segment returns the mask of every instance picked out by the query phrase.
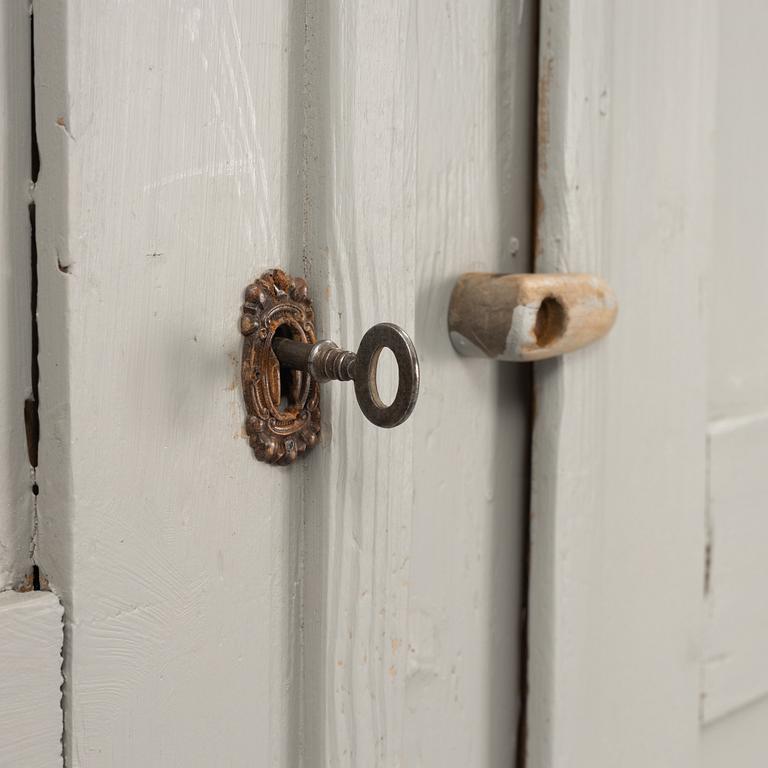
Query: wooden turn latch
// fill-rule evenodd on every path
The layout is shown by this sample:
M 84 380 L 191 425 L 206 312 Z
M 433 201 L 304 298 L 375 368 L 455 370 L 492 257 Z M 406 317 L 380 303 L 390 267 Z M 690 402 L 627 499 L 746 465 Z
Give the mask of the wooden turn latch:
M 525 362 L 546 359 L 579 349 L 590 344 L 605 335 L 614 324 L 618 309 L 615 294 L 604 280 L 591 274 L 513 274 L 465 273 L 457 281 L 451 297 L 448 314 L 449 332 L 454 347 L 461 355 L 486 357 L 507 361 Z

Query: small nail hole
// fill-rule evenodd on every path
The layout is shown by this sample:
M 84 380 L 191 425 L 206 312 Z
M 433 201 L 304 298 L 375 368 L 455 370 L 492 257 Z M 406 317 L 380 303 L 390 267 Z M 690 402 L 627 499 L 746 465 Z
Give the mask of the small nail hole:
M 538 347 L 547 347 L 565 334 L 567 323 L 567 315 L 564 307 L 557 298 L 550 296 L 542 301 L 537 313 L 534 331 Z

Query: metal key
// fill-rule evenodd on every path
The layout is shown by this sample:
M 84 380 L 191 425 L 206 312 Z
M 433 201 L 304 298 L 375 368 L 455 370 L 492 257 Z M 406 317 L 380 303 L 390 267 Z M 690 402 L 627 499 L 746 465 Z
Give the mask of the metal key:
M 418 395 L 420 378 L 418 358 L 412 341 L 406 332 L 398 326 L 390 323 L 380 323 L 370 328 L 363 337 L 356 353 L 339 348 L 333 341 L 321 340 L 314 344 L 303 343 L 286 337 L 273 337 L 272 347 L 280 363 L 284 366 L 306 372 L 320 383 L 333 380 L 354 382 L 356 397 L 360 408 L 368 420 L 379 427 L 388 428 L 397 426 L 405 421 L 413 411 Z M 385 405 L 380 397 L 376 380 L 376 372 L 381 351 L 385 348 L 391 349 L 398 364 L 398 386 L 396 396 L 390 405 Z

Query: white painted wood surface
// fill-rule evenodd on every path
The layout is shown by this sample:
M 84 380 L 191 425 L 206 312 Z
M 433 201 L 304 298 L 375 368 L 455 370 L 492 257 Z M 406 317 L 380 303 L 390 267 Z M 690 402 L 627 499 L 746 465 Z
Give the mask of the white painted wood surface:
M 702 768 L 764 768 L 768 751 L 768 730 L 765 725 L 768 720 L 768 697 L 709 724 L 703 729 L 701 747 Z
M 0 57 L 0 204 L 0 304 L 3 308 L 0 326 L 0 590 L 19 585 L 31 568 L 33 528 L 33 502 L 31 473 L 24 425 L 24 400 L 31 395 L 31 346 L 29 196 L 31 153 L 30 23 L 28 3 L 23 0 L 8 0 L 0 5 L 0 39 L 2 46 Z
M 768 239 L 764 183 L 768 167 L 765 138 L 768 127 L 768 109 L 763 98 L 753 96 L 748 86 L 765 67 L 766 55 L 762 32 L 768 22 L 768 6 L 754 0 L 720 1 L 717 34 L 717 100 L 715 142 L 714 247 L 707 265 L 706 302 L 708 369 L 708 507 L 709 529 L 705 661 L 703 673 L 702 714 L 706 724 L 702 744 L 703 759 L 708 767 L 728 764 L 748 767 L 765 764 L 768 751 L 764 734 L 768 728 L 768 676 L 765 670 L 765 650 L 768 639 L 768 602 L 766 596 L 765 542 L 768 538 L 768 523 L 765 512 L 768 495 L 768 339 L 765 333 L 768 310 L 763 294 L 768 272 L 764 255 Z
M 765 287 L 768 283 L 768 211 L 765 188 L 768 171 L 768 154 L 765 143 L 768 132 L 768 107 L 761 90 L 753 91 L 757 76 L 766 71 L 765 30 L 768 25 L 768 4 L 760 0 L 718 0 L 717 38 L 713 50 L 717 68 L 711 84 L 717 95 L 714 138 L 715 188 L 713 211 L 714 248 L 708 250 L 706 289 L 709 418 L 713 420 L 746 416 L 768 410 L 768 303 L 765 298 Z
M 413 421 L 385 433 L 364 421 L 348 388 L 325 387 L 323 413 L 324 443 L 307 468 L 307 560 L 304 574 L 306 651 L 304 659 L 306 689 L 304 754 L 309 765 L 396 765 L 403 759 L 404 703 L 407 666 L 409 572 L 414 488 Z M 321 334 L 354 348 L 365 330 L 378 320 L 391 320 L 413 332 L 415 240 L 415 138 L 414 21 L 406 3 L 393 2 L 376 9 L 372 3 L 346 4 L 311 4 L 307 70 L 309 85 L 304 107 L 311 144 L 306 172 L 308 220 L 305 257 L 319 312 Z
M 309 61 L 317 67 L 306 115 L 314 139 L 310 147 L 308 260 L 312 285 L 330 287 L 321 308 L 321 324 L 330 336 L 352 344 L 372 322 L 387 318 L 413 329 L 422 365 L 422 394 L 414 416 L 403 428 L 384 435 L 362 421 L 350 393 L 332 389 L 325 406 L 326 431 L 334 437 L 311 466 L 307 493 L 316 496 L 309 513 L 306 569 L 306 754 L 311 765 L 509 765 L 515 756 L 519 706 L 519 645 L 526 474 L 526 371 L 498 370 L 484 361 L 461 361 L 451 350 L 444 324 L 454 277 L 467 269 L 525 270 L 529 242 L 531 58 L 534 8 L 513 5 L 500 13 L 495 2 L 331 4 L 327 18 L 315 7 Z M 509 250 L 513 235 L 520 240 L 513 257 Z
M 615 290 L 622 309 L 615 328 L 604 341 L 566 358 L 540 364 L 536 369 L 529 653 L 528 768 L 605 766 L 691 768 L 698 765 L 700 668 L 705 536 L 705 354 L 700 312 L 700 282 L 711 241 L 712 165 L 709 143 L 713 108 L 712 3 L 624 3 L 547 0 L 542 3 L 540 61 L 538 271 L 587 271 L 604 276 Z
M 37 200 L 40 289 L 41 407 L 39 563 L 63 598 L 66 611 L 66 745 L 68 766 L 296 765 L 298 724 L 292 705 L 300 667 L 295 657 L 299 511 L 289 500 L 301 468 L 282 472 L 255 462 L 241 434 L 243 415 L 239 385 L 239 311 L 244 285 L 295 247 L 297 237 L 288 214 L 296 168 L 289 157 L 291 6 L 283 2 L 66 2 L 35 1 L 37 124 L 41 155 Z
M 768 646 L 768 602 L 765 591 L 768 583 L 768 560 L 765 548 L 768 537 L 768 517 L 765 512 L 768 495 L 768 413 L 757 416 L 717 421 L 710 424 L 708 435 L 708 501 L 710 538 L 708 587 L 709 587 L 703 687 L 703 718 L 708 722 L 768 694 L 768 669 L 765 662 L 765 653 Z
M 39 557 L 67 610 L 66 748 L 69 765 L 465 766 L 510 764 L 517 746 L 527 427 L 526 373 L 455 357 L 444 328 L 448 297 L 457 274 L 472 269 L 525 272 L 530 241 L 531 107 L 534 6 L 526 3 L 371 3 L 132 2 L 36 0 L 38 123 L 43 166 L 37 190 L 40 287 L 42 436 Z M 241 435 L 238 314 L 242 288 L 261 270 L 277 264 L 308 276 L 323 336 L 354 346 L 371 323 L 391 319 L 413 332 L 422 362 L 422 396 L 412 420 L 396 431 L 377 430 L 362 419 L 350 387 L 325 387 L 322 448 L 287 471 L 256 464 Z
M 0 593 L 0 766 L 7 768 L 54 768 L 62 765 L 62 711 L 61 707 L 62 663 L 62 606 L 51 592 L 39 591 L 22 593 L 8 591 Z

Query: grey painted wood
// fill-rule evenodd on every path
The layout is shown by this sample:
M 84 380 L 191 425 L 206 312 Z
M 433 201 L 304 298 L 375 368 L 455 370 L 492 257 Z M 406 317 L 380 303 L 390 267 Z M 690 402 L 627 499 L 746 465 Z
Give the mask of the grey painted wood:
M 768 523 L 765 512 L 768 495 L 768 414 L 764 413 L 742 418 L 721 420 L 710 423 L 708 434 L 708 515 L 710 538 L 707 581 L 708 597 L 705 641 L 702 709 L 704 721 L 711 721 L 768 694 L 768 673 L 764 660 L 768 634 L 768 607 L 765 596 L 765 586 L 768 581 L 768 561 L 765 556 L 765 542 L 768 537 Z
M 702 768 L 763 768 L 768 752 L 768 731 L 765 726 L 768 719 L 768 698 L 764 698 L 706 725 L 703 729 L 701 751 Z
M 765 596 L 765 546 L 768 530 L 765 511 L 768 488 L 765 469 L 768 459 L 768 339 L 765 332 L 768 310 L 764 295 L 768 272 L 764 255 L 768 241 L 765 195 L 765 181 L 768 165 L 765 137 L 768 130 L 768 105 L 752 87 L 757 73 L 765 68 L 766 53 L 760 32 L 768 22 L 768 6 L 754 0 L 720 1 L 717 31 L 717 76 L 712 86 L 717 92 L 713 149 L 716 182 L 714 202 L 714 248 L 710 253 L 705 284 L 708 367 L 708 516 L 709 530 L 706 627 L 702 715 L 707 723 L 728 715 L 722 726 L 715 725 L 703 742 L 722 758 L 730 741 L 735 766 L 765 763 L 765 744 L 759 729 L 768 727 L 766 707 L 747 705 L 768 694 L 768 677 L 765 672 L 764 651 L 768 638 L 768 603 Z
M 25 0 L 9 0 L 0 4 L 0 40 L 3 44 L 0 59 L 0 219 L 0 345 L 0 590 L 19 585 L 30 572 L 34 540 L 34 503 L 30 462 L 28 457 L 24 418 L 24 402 L 31 394 L 31 337 L 30 276 L 31 272 L 29 203 L 31 182 L 30 29 L 29 7 Z
M 532 55 L 535 6 L 527 3 L 347 3 L 214 1 L 169 3 L 36 0 L 38 122 L 43 167 L 36 192 L 39 225 L 42 423 L 39 562 L 67 608 L 66 749 L 72 766 L 199 765 L 507 765 L 515 751 L 520 703 L 520 623 L 524 559 L 527 425 L 526 373 L 459 359 L 450 348 L 444 320 L 451 283 L 465 269 L 526 270 L 531 238 Z M 237 320 L 243 287 L 263 270 L 277 264 L 307 277 L 317 307 L 319 333 L 353 348 L 371 323 L 389 319 L 413 333 L 423 364 L 422 397 L 411 420 L 395 431 L 377 430 L 360 416 L 350 387 L 325 387 L 322 447 L 287 470 L 256 464 L 243 437 Z
M 693 768 L 699 764 L 700 653 L 705 541 L 705 349 L 700 314 L 700 285 L 710 242 L 712 167 L 702 160 L 709 150 L 714 94 L 711 90 L 713 11 L 712 2 L 582 3 L 548 0 L 542 4 L 539 67 L 539 147 L 536 271 L 592 272 L 606 279 L 615 289 L 620 309 L 615 327 L 603 341 L 564 358 L 540 363 L 535 372 L 536 421 L 534 425 L 529 655 L 528 768 L 600 766 Z
M 51 592 L 39 591 L 22 593 L 8 591 L 0 593 L 0 765 L 10 768 L 55 768 L 62 765 L 62 729 L 63 721 L 61 704 L 63 627 L 62 622 L 62 606 Z

